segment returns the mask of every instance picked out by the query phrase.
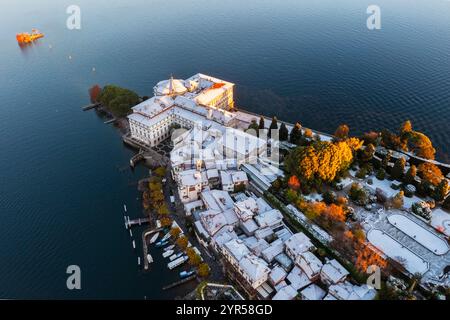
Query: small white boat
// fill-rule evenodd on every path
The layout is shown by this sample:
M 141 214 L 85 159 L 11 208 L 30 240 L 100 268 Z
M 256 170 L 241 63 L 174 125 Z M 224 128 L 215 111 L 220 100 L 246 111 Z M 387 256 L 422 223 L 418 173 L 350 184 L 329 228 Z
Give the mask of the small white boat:
M 172 261 L 182 256 L 184 254 L 181 252 L 179 253 L 174 254 L 168 258 L 170 259 L 168 260 Z
M 170 250 L 163 252 L 162 256 L 165 258 L 166 258 L 173 254 L 174 251 L 173 250 Z
M 175 247 L 174 243 L 173 245 L 169 245 L 169 246 L 164 248 L 163 250 L 166 251 L 171 250 Z
M 152 244 L 156 241 L 159 236 L 159 232 L 158 232 L 154 234 L 150 240 L 150 244 Z
M 152 263 L 153 261 L 153 259 L 151 255 L 149 254 L 147 254 L 147 259 L 149 263 Z
M 187 261 L 188 259 L 189 258 L 185 255 L 173 261 L 168 263 L 167 267 L 171 270 L 181 265 Z
M 188 271 L 183 271 L 179 273 L 180 278 L 182 278 L 183 279 L 188 277 L 194 274 L 195 272 L 195 270 L 192 270 Z
M 169 239 L 171 235 L 169 231 L 165 236 L 164 234 L 164 236 L 161 240 L 163 243 L 164 241 Z

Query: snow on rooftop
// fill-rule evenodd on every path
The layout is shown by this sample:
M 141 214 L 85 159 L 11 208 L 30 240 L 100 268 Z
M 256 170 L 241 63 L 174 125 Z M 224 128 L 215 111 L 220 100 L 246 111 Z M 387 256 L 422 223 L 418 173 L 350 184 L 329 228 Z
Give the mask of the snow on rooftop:
M 404 264 L 406 270 L 413 274 L 417 273 L 424 274 L 429 268 L 428 262 L 423 259 L 391 237 L 387 234 L 381 231 L 382 230 L 372 229 L 367 234 L 367 238 L 371 243 L 385 254 L 392 259 Z
M 256 218 L 254 218 L 260 227 L 262 228 L 270 226 L 274 226 L 282 221 L 283 217 L 280 211 L 276 209 L 273 209 L 259 214 L 254 217 Z
M 300 233 L 293 234 L 285 243 L 287 249 L 293 253 L 294 255 L 298 255 L 314 248 L 314 246 L 311 241 L 304 233 L 300 232 Z
M 336 283 L 340 281 L 346 277 L 349 273 L 337 260 L 333 259 L 334 260 L 329 260 L 322 268 L 321 272 L 321 276 L 326 278 L 332 282 L 332 283 Z
M 305 273 L 297 266 L 295 266 L 288 275 L 287 278 L 291 285 L 294 289 L 299 290 L 311 284 L 311 282 Z
M 249 249 L 247 247 L 241 240 L 237 239 L 233 239 L 224 244 L 224 248 L 229 251 L 232 256 L 239 262 L 242 258 L 250 253 Z
M 292 286 L 288 285 L 282 287 L 272 299 L 275 300 L 291 300 L 295 298 L 298 294 L 298 293 Z
M 325 297 L 326 293 L 326 292 L 315 284 L 311 284 L 311 285 L 307 287 L 300 292 L 301 295 L 303 300 L 321 300 Z
M 390 223 L 403 232 L 437 255 L 443 255 L 449 251 L 449 247 L 446 241 L 442 239 L 438 236 L 421 226 L 407 217 L 401 214 L 390 214 L 387 219 Z
M 286 271 L 281 267 L 279 266 L 277 266 L 271 270 L 269 277 L 272 283 L 275 284 L 276 284 L 284 280 L 287 275 Z
M 241 269 L 246 273 L 253 282 L 259 280 L 268 276 L 270 270 L 267 266 L 266 262 L 259 258 L 250 254 L 245 256 L 239 261 L 239 265 Z

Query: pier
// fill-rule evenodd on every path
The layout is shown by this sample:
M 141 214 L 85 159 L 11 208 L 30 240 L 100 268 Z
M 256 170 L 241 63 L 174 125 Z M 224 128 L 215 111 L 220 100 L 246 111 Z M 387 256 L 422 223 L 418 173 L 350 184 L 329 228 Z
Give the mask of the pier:
M 98 107 L 100 106 L 100 103 L 93 103 L 95 104 L 90 104 L 83 107 L 82 108 L 83 111 L 87 111 Z
M 186 278 L 175 282 L 163 287 L 162 290 L 167 290 L 183 284 L 188 282 L 196 278 L 198 276 L 195 274 L 192 275 Z
M 113 119 L 108 120 L 103 123 L 105 124 L 110 124 L 116 122 L 117 119 L 113 118 Z
M 153 234 L 162 230 L 162 228 L 155 228 L 157 229 L 152 229 L 148 231 L 144 232 L 143 231 L 142 238 L 143 246 L 144 264 L 144 270 L 148 270 L 149 264 L 147 257 L 148 253 L 148 248 L 146 238 L 149 235 Z
M 133 226 L 146 224 L 150 222 L 150 219 L 148 218 L 141 218 L 130 220 L 129 216 L 128 218 L 127 216 L 125 219 L 125 228 L 128 229 L 132 227 Z

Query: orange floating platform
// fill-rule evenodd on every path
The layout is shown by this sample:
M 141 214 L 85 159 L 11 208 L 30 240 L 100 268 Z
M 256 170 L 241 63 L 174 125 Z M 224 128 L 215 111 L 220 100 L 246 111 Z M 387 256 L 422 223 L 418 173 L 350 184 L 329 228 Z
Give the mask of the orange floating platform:
M 16 38 L 19 43 L 30 43 L 40 38 L 44 38 L 44 34 L 33 28 L 31 33 L 20 33 L 16 35 Z

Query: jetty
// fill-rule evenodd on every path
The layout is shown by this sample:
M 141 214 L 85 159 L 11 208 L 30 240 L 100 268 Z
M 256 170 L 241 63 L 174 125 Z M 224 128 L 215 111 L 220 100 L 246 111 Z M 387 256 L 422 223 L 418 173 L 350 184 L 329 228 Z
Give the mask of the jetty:
M 198 276 L 195 274 L 192 275 L 186 278 L 175 282 L 163 287 L 162 290 L 167 290 L 183 284 L 188 282 L 196 278 Z
M 139 162 L 144 160 L 144 151 L 141 149 L 140 149 L 138 154 L 134 155 L 130 160 L 130 165 L 131 167 L 135 167 L 135 165 Z
M 163 229 L 161 228 L 155 228 L 148 231 L 144 232 L 143 231 L 142 238 L 143 247 L 144 265 L 144 270 L 148 270 L 149 264 L 148 259 L 146 258 L 148 254 L 148 247 L 146 239 L 147 237 L 148 236 L 157 232 L 159 232 Z
M 98 107 L 100 106 L 100 103 L 92 103 L 94 104 L 90 104 L 83 107 L 82 108 L 83 111 L 87 111 Z
M 115 122 L 118 120 L 115 118 L 108 120 L 103 123 L 105 124 L 110 124 Z
M 134 226 L 146 224 L 150 222 L 150 218 L 141 218 L 130 220 L 129 216 L 128 215 L 125 219 L 125 228 L 128 229 Z

